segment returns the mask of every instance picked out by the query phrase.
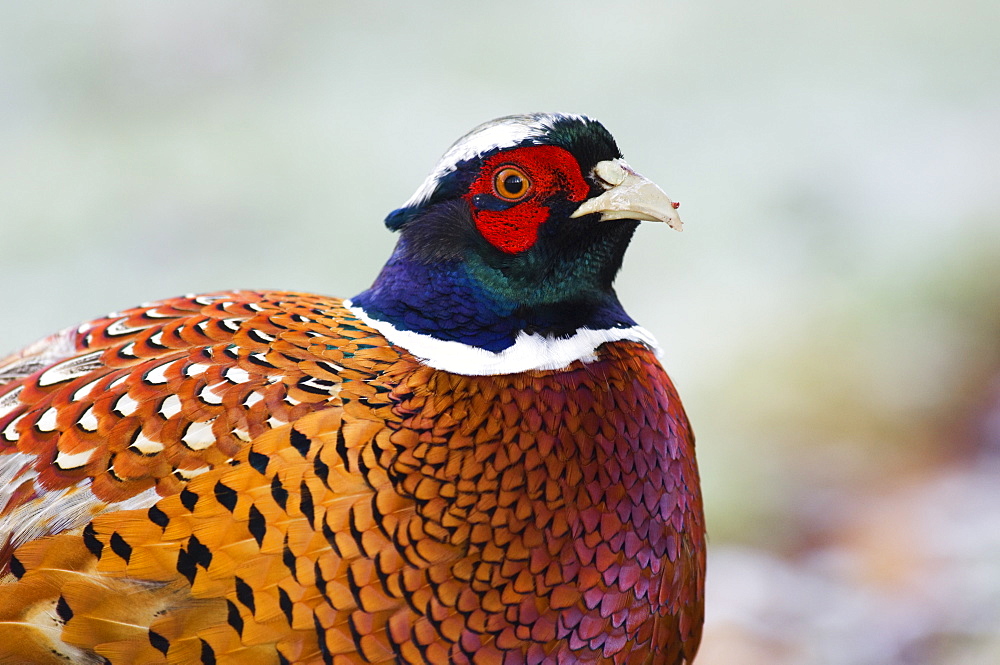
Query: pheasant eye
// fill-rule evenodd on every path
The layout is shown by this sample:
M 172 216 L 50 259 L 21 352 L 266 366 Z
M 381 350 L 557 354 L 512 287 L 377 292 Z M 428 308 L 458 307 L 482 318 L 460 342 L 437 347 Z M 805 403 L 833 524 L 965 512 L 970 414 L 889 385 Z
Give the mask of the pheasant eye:
M 531 183 L 527 175 L 520 169 L 513 167 L 505 167 L 498 171 L 494 178 L 494 187 L 496 194 L 505 199 L 510 200 L 517 200 L 523 198 L 530 189 Z

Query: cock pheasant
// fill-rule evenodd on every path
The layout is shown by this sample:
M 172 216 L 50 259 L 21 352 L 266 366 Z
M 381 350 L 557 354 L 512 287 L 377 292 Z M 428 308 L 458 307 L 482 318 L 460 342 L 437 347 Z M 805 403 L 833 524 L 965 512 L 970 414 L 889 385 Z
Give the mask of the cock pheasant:
M 349 300 L 292 292 L 234 291 L 151 302 L 53 335 L 0 362 L 0 663 L 336 663 L 651 663 L 691 663 L 702 635 L 705 553 L 703 514 L 691 430 L 674 388 L 658 362 L 656 341 L 624 312 L 611 285 L 639 220 L 659 220 L 680 228 L 675 203 L 625 163 L 613 138 L 600 123 L 578 114 L 534 114 L 501 118 L 473 129 L 451 147 L 412 198 L 385 220 L 401 236 L 372 287 Z

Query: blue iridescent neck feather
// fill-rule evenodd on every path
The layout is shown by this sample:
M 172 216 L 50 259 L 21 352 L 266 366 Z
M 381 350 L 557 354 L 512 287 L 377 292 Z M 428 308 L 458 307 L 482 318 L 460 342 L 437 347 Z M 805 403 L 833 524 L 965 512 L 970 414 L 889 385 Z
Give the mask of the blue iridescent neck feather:
M 616 222 L 617 232 L 600 232 L 600 242 L 581 255 L 573 251 L 553 253 L 544 235 L 535 248 L 513 258 L 488 247 L 472 252 L 461 248 L 479 244 L 475 237 L 466 237 L 460 244 L 446 244 L 441 237 L 426 237 L 431 226 L 422 223 L 405 228 L 395 250 L 371 288 L 351 299 L 352 304 L 359 306 L 372 318 L 389 322 L 395 327 L 498 352 L 512 345 L 520 331 L 564 338 L 582 327 L 598 330 L 633 327 L 635 323 L 625 312 L 610 285 L 636 223 Z

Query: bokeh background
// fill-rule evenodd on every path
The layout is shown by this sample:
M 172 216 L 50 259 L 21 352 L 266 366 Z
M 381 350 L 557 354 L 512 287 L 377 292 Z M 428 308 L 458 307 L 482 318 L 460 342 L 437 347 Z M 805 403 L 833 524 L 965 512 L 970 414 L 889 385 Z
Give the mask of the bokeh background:
M 157 297 L 227 288 L 272 287 L 349 296 L 367 287 L 395 241 L 380 220 L 411 193 L 449 143 L 477 123 L 507 113 L 540 110 L 582 111 L 606 122 L 633 165 L 683 203 L 684 233 L 653 225 L 641 227 L 618 285 L 631 314 L 658 336 L 697 431 L 710 530 L 708 616 L 700 664 L 995 665 L 1000 659 L 1000 6 L 995 0 L 779 1 L 474 3 L 219 2 L 11 2 L 0 7 L 0 354 L 77 322 Z

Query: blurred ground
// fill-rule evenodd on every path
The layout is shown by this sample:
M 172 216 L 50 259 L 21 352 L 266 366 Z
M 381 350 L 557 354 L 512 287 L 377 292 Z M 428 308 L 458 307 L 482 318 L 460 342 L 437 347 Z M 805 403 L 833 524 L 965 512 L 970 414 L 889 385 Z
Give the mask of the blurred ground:
M 632 164 L 683 202 L 684 234 L 644 226 L 627 260 L 618 288 L 631 314 L 659 337 L 698 434 L 711 535 L 707 630 L 699 664 L 987 665 L 1000 662 L 1000 83 L 1000 5 L 993 0 L 847 2 L 598 2 L 584 0 L 532 6 L 445 2 L 410 4 L 215 2 L 7 3 L 0 15 L 0 354 L 68 325 L 146 300 L 187 292 L 239 287 L 277 287 L 349 296 L 367 286 L 394 242 L 380 220 L 409 195 L 451 141 L 482 120 L 517 111 L 562 110 L 590 113 L 610 127 Z

